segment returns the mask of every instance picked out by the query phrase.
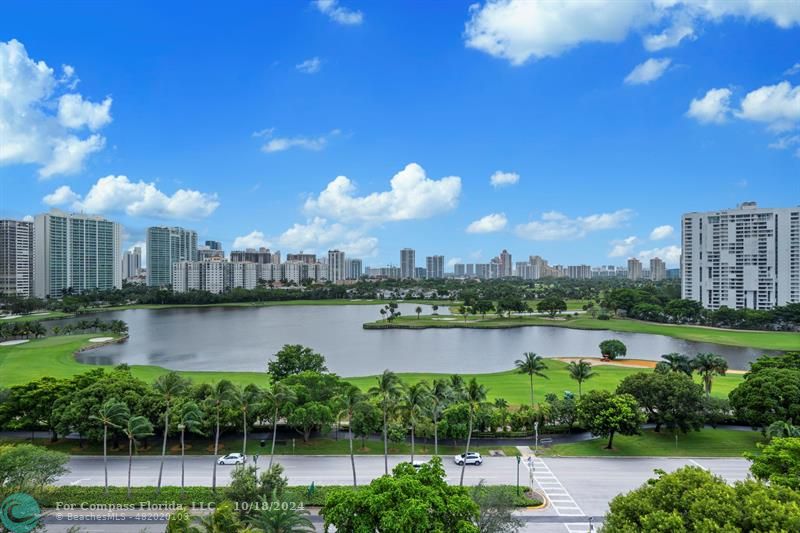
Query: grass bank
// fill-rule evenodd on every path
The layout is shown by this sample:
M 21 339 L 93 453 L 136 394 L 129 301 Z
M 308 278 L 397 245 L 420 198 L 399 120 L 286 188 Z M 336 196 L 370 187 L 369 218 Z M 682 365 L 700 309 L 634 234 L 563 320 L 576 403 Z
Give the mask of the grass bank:
M 205 304 L 136 304 L 128 305 L 84 308 L 82 312 L 90 313 L 136 309 L 162 309 L 185 308 L 232 307 L 264 307 L 287 306 L 352 305 L 383 305 L 393 302 L 404 304 L 435 305 L 446 306 L 455 305 L 451 300 L 395 300 L 373 299 L 311 299 L 307 300 L 266 301 L 258 302 L 236 302 Z
M 745 451 L 757 451 L 756 444 L 765 441 L 759 431 L 744 431 L 720 428 L 716 429 L 705 428 L 705 429 L 684 434 L 678 433 L 676 442 L 675 434 L 665 430 L 659 433 L 647 429 L 639 436 L 628 436 L 618 435 L 614 437 L 613 450 L 606 450 L 607 439 L 601 438 L 580 442 L 555 445 L 545 451 L 546 455 L 569 456 L 655 456 L 678 457 L 741 457 Z
M 477 316 L 468 316 L 466 320 L 459 316 L 444 316 L 424 315 L 419 318 L 415 316 L 402 316 L 390 322 L 382 320 L 363 324 L 364 329 L 478 328 L 496 329 L 535 326 L 564 327 L 574 329 L 596 330 L 663 335 L 686 340 L 734 346 L 749 347 L 767 350 L 790 351 L 800 350 L 800 335 L 792 332 L 779 332 L 723 329 L 700 326 L 661 324 L 628 319 L 616 318 L 609 320 L 598 320 L 587 316 L 567 317 L 552 319 L 539 316 L 514 316 L 510 318 L 501 318 L 489 315 L 484 318 Z

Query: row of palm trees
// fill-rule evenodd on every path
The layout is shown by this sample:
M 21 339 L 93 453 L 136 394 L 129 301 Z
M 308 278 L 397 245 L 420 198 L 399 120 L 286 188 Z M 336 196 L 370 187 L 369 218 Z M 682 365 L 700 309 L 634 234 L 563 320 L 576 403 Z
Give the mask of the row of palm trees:
M 108 331 L 115 334 L 122 335 L 128 332 L 128 326 L 124 321 L 120 320 L 103 321 L 99 319 L 92 320 L 82 320 L 65 324 L 60 326 L 55 326 L 49 331 L 54 335 L 66 335 L 83 332 L 94 331 Z M 20 338 L 37 338 L 47 336 L 48 330 L 40 321 L 30 320 L 30 321 L 0 322 L 0 340 Z
M 534 407 L 534 377 L 550 379 L 544 372 L 548 367 L 543 357 L 531 352 L 525 352 L 522 359 L 515 360 L 515 367 L 519 373 L 529 375 L 530 389 L 530 406 Z M 579 397 L 582 395 L 582 383 L 598 374 L 593 369 L 591 363 L 582 359 L 570 362 L 567 369 L 571 378 L 578 383 Z

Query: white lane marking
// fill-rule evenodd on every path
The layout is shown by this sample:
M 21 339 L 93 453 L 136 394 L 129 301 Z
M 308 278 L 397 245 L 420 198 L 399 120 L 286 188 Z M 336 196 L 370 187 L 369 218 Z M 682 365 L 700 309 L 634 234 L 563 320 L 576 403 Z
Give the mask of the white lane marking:
M 690 459 L 690 462 L 694 465 L 702 469 L 703 470 L 708 471 L 710 470 L 706 467 L 705 467 L 696 461 L 692 459 Z
M 598 524 L 591 523 L 587 522 L 582 522 L 578 523 L 565 523 L 563 524 L 569 533 L 586 533 L 592 531 L 597 531 Z
M 540 457 L 532 457 L 533 471 L 533 479 L 548 499 L 558 516 L 585 516 L 585 514 L 563 485 Z M 522 461 L 526 468 L 530 471 L 530 467 L 527 459 Z

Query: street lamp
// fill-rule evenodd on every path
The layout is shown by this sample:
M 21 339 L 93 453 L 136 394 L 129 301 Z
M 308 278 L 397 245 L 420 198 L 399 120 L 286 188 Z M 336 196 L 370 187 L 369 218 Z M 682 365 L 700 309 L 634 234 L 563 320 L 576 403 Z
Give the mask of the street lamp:
M 535 434 L 535 454 L 538 454 L 538 432 L 539 422 L 535 420 L 534 424 Z

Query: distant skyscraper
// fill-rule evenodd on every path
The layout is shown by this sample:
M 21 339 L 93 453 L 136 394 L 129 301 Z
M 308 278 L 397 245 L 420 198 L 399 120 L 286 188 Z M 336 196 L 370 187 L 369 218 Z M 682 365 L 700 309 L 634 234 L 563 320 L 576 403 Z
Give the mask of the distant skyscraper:
M 650 259 L 650 279 L 653 281 L 660 281 L 666 279 L 666 266 L 664 261 L 657 257 Z
M 489 279 L 491 270 L 490 264 L 485 264 L 477 263 L 473 266 L 475 267 L 475 276 L 480 279 Z
M 218 260 L 224 259 L 224 251 L 220 249 L 213 249 L 206 246 L 204 247 L 199 247 L 197 251 L 199 261 L 203 261 Z
M 672 280 L 675 279 L 681 279 L 681 275 L 680 268 L 671 268 L 666 270 L 666 279 Z
M 345 254 L 343 251 L 335 250 L 328 250 L 328 266 L 327 279 L 334 283 L 342 281 L 346 279 L 345 264 Z
M 426 277 L 426 268 L 422 267 L 415 267 L 414 272 L 414 279 L 425 279 Z
M 466 276 L 469 277 L 475 277 L 475 263 L 471 263 L 466 265 Z
M 440 279 L 444 277 L 444 256 L 440 255 L 426 257 L 426 278 L 431 279 Z
M 627 263 L 628 279 L 633 280 L 637 280 L 641 279 L 642 275 L 642 263 L 638 259 L 634 258 L 630 258 Z
M 205 242 L 205 246 L 212 250 L 222 250 L 222 243 L 219 241 L 210 240 L 206 240 Z
M 453 265 L 454 269 L 454 276 L 457 277 L 465 277 L 466 275 L 466 265 L 462 263 L 457 263 Z
M 158 226 L 147 228 L 147 285 L 154 287 L 164 287 L 172 283 L 172 265 L 179 261 L 197 261 L 198 257 L 197 249 L 197 232 L 179 227 L 170 227 Z
M 351 280 L 357 280 L 361 278 L 363 274 L 363 263 L 361 259 L 346 259 L 345 262 L 346 279 Z
M 573 279 L 589 279 L 592 277 L 591 266 L 589 265 L 572 265 L 567 267 L 567 277 Z
M 0 294 L 12 295 L 22 297 L 29 297 L 33 295 L 33 280 L 34 236 L 33 223 L 13 220 L 0 220 Z
M 54 209 L 49 213 L 36 215 L 34 225 L 34 293 L 39 298 L 58 298 L 70 291 L 78 293 L 90 290 L 110 290 L 122 286 L 121 241 L 122 228 L 119 224 L 98 216 L 79 214 L 70 214 Z
M 512 255 L 508 251 L 504 249 L 498 257 L 498 268 L 497 277 L 511 277 L 513 272 L 512 271 L 513 266 L 512 259 Z
M 682 218 L 682 297 L 700 302 L 705 308 L 718 309 L 723 306 L 733 309 L 753 309 L 764 310 L 792 303 L 800 303 L 800 207 L 771 209 L 758 207 L 754 202 L 746 202 L 733 209 L 708 212 L 684 214 Z
M 400 275 L 402 279 L 410 278 L 414 278 L 416 265 L 415 256 L 415 249 L 405 248 L 400 251 Z
M 267 248 L 262 247 L 257 250 L 255 249 L 238 250 L 230 252 L 230 262 L 251 262 L 261 264 L 280 264 L 280 251 L 272 252 Z
M 316 254 L 306 254 L 301 252 L 299 253 L 289 253 L 286 257 L 286 261 L 299 261 L 308 264 L 313 264 L 317 262 Z
M 138 277 L 141 273 L 142 257 L 142 251 L 140 247 L 134 247 L 133 250 L 124 251 L 122 263 L 122 279 L 127 280 Z

